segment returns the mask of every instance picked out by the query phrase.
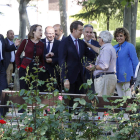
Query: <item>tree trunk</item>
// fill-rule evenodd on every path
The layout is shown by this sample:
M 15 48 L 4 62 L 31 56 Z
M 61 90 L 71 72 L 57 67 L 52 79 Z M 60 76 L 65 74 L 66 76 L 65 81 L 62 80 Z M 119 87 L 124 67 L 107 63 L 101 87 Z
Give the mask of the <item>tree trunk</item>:
M 21 40 L 25 39 L 26 35 L 26 10 L 27 2 L 24 0 L 20 0 L 19 7 L 19 18 L 20 22 L 19 33 L 19 38 L 23 39 Z
M 131 15 L 132 19 L 131 32 L 131 42 L 136 48 L 136 28 L 137 16 L 137 12 L 138 0 L 135 0 L 134 4 L 132 4 L 131 9 L 132 14 Z
M 107 29 L 109 32 L 109 21 L 110 17 L 108 15 L 107 20 Z
M 26 13 L 25 19 L 26 17 L 26 26 L 28 30 L 29 33 L 30 29 L 30 26 L 31 28 L 30 24 L 27 12 L 27 9 L 26 11 L 25 15 Z
M 61 24 L 63 28 L 64 35 L 67 36 L 67 19 L 66 6 L 66 0 L 59 0 L 59 4 L 60 18 Z
M 132 5 L 128 7 L 128 5 L 125 6 L 124 13 L 124 25 L 123 26 L 127 29 L 128 29 L 130 36 L 130 41 L 135 47 L 136 45 L 136 26 L 137 14 L 137 10 L 138 0 L 135 0 L 134 4 L 130 4 Z
M 19 0 L 21 1 L 18 0 L 19 4 L 19 18 L 20 22 L 19 31 L 19 38 L 22 40 L 26 38 L 26 20 L 27 16 L 26 7 L 28 3 L 30 0 Z M 14 90 L 16 91 L 20 90 L 19 79 L 19 73 L 17 67 L 15 70 L 14 85 Z
M 128 4 L 127 4 L 124 9 L 124 22 L 123 26 L 129 31 L 130 37 L 130 43 L 131 41 L 131 23 L 132 25 L 131 18 L 131 6 L 128 7 Z

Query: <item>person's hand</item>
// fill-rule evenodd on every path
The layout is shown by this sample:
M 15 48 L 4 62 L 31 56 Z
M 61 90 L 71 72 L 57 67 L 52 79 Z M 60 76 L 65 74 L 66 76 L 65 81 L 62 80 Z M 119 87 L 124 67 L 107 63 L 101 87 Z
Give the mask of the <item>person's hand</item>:
M 46 58 L 50 58 L 50 57 L 54 56 L 54 53 L 52 52 L 48 52 L 50 53 L 46 54 Z
M 90 71 L 94 71 L 95 69 L 95 65 L 91 64 L 85 68 L 88 69 Z
M 52 63 L 52 58 L 46 58 L 46 62 L 48 63 Z
M 91 44 L 85 41 L 85 42 L 89 48 L 91 48 Z
M 68 79 L 64 81 L 64 86 L 65 88 L 70 89 L 70 83 Z
M 21 39 L 16 39 L 15 42 L 15 46 L 19 46 L 21 41 Z

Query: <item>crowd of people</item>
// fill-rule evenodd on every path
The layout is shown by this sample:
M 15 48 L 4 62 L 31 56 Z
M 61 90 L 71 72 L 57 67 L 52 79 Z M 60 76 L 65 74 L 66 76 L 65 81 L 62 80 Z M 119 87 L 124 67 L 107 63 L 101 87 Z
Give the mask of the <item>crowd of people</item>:
M 125 28 L 117 28 L 114 33 L 114 39 L 119 43 L 113 47 L 111 44 L 113 36 L 109 31 L 102 31 L 97 38 L 97 32 L 94 32 L 93 26 L 89 24 L 85 25 L 80 21 L 73 21 L 70 26 L 70 30 L 71 34 L 66 37 L 63 32 L 62 26 L 60 24 L 56 24 L 53 26 L 47 26 L 44 33 L 46 38 L 42 39 L 43 30 L 41 25 L 36 24 L 31 27 L 28 35 L 28 39 L 24 39 L 22 42 L 18 39 L 13 43 L 14 36 L 14 32 L 11 30 L 7 31 L 7 36 L 6 40 L 1 34 L 0 37 L 0 92 L 4 89 L 8 87 L 12 74 L 14 66 L 14 61 L 16 64 L 16 66 L 19 71 L 19 77 L 25 76 L 27 72 L 26 69 L 28 65 L 29 67 L 28 74 L 32 73 L 32 74 L 36 75 L 33 68 L 34 66 L 36 56 L 38 56 L 39 62 L 39 67 L 45 68 L 45 73 L 39 73 L 39 79 L 45 81 L 51 77 L 57 78 L 57 85 L 55 85 L 55 88 L 61 89 L 61 86 L 69 90 L 69 93 L 82 94 L 86 92 L 83 88 L 79 89 L 81 85 L 89 79 L 92 79 L 92 83 L 90 89 L 91 90 L 101 96 L 104 95 L 114 95 L 115 88 L 117 90 L 118 96 L 131 96 L 130 83 L 131 77 L 133 77 L 137 66 L 139 61 L 137 55 L 136 50 L 133 44 L 129 43 L 129 31 Z M 25 81 L 20 79 L 20 89 L 29 89 L 29 85 Z M 38 87 L 41 91 L 46 91 L 46 86 Z M 61 71 L 57 71 L 57 66 L 60 66 Z M 23 55 L 22 60 L 20 56 L 24 51 L 24 57 Z M 80 39 L 83 33 L 84 38 Z

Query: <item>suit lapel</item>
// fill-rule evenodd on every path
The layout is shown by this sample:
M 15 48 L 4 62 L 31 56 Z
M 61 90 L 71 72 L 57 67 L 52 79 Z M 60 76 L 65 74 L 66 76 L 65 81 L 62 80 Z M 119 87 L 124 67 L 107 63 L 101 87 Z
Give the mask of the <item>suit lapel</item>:
M 70 45 L 73 49 L 75 53 L 78 57 L 79 59 L 79 56 L 77 52 L 76 47 L 74 44 L 74 43 L 70 35 L 69 37 L 69 41 Z M 78 42 L 79 44 L 79 41 Z
M 56 43 L 55 38 L 54 40 L 51 52 L 54 52 L 55 44 Z

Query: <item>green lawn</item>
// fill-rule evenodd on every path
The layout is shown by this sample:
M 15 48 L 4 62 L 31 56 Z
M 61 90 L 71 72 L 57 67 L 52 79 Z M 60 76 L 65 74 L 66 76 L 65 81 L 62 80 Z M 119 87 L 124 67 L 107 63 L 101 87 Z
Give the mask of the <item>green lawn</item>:
M 140 37 L 137 37 L 136 40 L 136 51 L 139 59 L 140 57 Z M 112 44 L 113 46 L 117 44 L 118 43 L 114 40 L 112 40 Z

